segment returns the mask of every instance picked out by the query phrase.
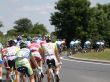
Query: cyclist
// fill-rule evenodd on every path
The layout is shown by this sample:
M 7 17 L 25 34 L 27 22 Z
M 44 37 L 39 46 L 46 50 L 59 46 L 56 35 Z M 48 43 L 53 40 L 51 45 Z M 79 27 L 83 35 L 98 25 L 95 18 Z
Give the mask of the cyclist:
M 26 44 L 25 43 L 21 43 L 20 46 L 20 50 L 17 52 L 16 57 L 17 57 L 16 60 L 15 64 L 17 69 L 17 71 L 19 71 L 23 76 L 25 80 L 24 74 L 25 74 L 29 77 L 30 81 L 31 82 L 35 82 L 34 75 L 33 74 L 33 70 L 32 70 L 29 60 L 30 62 L 30 59 L 35 66 L 37 71 L 39 67 L 38 66 L 36 61 L 35 63 L 35 60 L 31 53 L 32 52 L 28 49 Z M 19 73 L 17 76 L 18 82 L 19 82 Z
M 91 43 L 88 39 L 87 41 L 85 41 L 83 49 L 84 49 L 84 52 L 88 52 L 89 50 L 90 48 L 91 50 Z
M 73 39 L 70 43 L 70 52 L 69 50 L 70 55 L 71 55 L 76 52 L 76 46 L 75 39 Z
M 20 43 L 24 42 L 23 41 L 22 36 L 19 35 L 16 40 L 17 40 L 16 43 L 17 46 L 20 47 Z
M 40 44 L 40 43 L 42 39 L 42 35 L 39 34 L 37 38 L 36 36 L 36 42 Z
M 100 40 L 96 42 L 96 52 L 102 51 L 103 50 L 104 52 L 104 41 Z
M 8 47 L 3 50 L 3 58 L 5 62 L 5 66 L 7 71 L 6 79 L 9 80 L 9 76 L 10 78 L 12 74 L 13 75 L 15 72 L 17 74 L 19 72 L 16 71 L 15 64 L 16 52 L 20 49 L 16 46 L 14 45 L 16 45 L 14 41 L 15 40 L 12 40 L 8 41 Z
M 2 81 L 2 61 L 3 63 L 2 58 L 2 52 L 3 46 L 0 42 L 0 82 Z
M 25 42 L 27 45 L 28 46 L 31 44 L 32 38 L 29 36 L 28 36 Z
M 71 49 L 75 48 L 75 40 L 73 39 L 70 43 L 70 49 Z
M 62 41 L 63 40 L 59 39 L 55 42 L 56 44 L 59 52 L 61 55 L 62 49 Z
M 66 39 L 63 39 L 62 42 L 63 50 L 67 50 L 66 41 Z
M 43 54 L 42 49 L 39 43 L 36 43 L 35 39 L 34 38 L 29 46 L 28 46 L 31 51 L 32 56 L 33 56 L 38 64 L 40 69 L 41 69 L 41 74 L 43 77 L 43 72 L 42 63 L 43 65 L 42 58 L 42 52 Z M 31 66 L 34 71 L 35 67 L 34 64 L 30 61 L 31 62 Z
M 56 71 L 54 72 L 56 72 L 56 76 L 58 79 L 59 80 L 60 80 L 59 76 L 59 72 L 61 67 L 60 63 L 61 65 L 61 62 L 60 55 L 59 55 L 57 47 L 55 43 L 52 43 L 52 39 L 51 41 L 50 37 L 47 37 L 46 39 L 47 43 L 41 47 L 43 47 L 44 54 L 44 58 L 43 58 L 45 61 L 47 67 L 48 65 L 47 72 L 47 76 L 48 82 L 49 82 L 51 81 L 50 72 L 51 71 L 50 68 L 49 62 L 50 63 L 54 64 L 52 65 L 56 67 Z

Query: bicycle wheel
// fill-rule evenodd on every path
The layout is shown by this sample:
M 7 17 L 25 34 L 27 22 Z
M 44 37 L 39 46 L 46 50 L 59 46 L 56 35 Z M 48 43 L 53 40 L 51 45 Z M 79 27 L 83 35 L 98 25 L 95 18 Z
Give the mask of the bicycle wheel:
M 59 82 L 60 80 L 58 75 L 55 75 L 55 82 Z
M 55 75 L 52 69 L 50 72 L 50 74 L 51 82 L 56 82 Z
M 43 80 L 42 73 L 40 72 L 36 72 L 36 76 L 35 74 L 36 78 L 36 82 L 43 82 Z
M 14 74 L 10 75 L 9 76 L 9 81 L 11 82 L 15 82 L 16 80 L 16 75 Z

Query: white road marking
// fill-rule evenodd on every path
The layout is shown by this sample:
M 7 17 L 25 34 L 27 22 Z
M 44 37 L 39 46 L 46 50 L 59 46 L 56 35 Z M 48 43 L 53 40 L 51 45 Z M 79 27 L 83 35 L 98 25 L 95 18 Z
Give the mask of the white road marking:
M 71 61 L 84 63 L 88 63 L 95 64 L 106 65 L 110 65 L 110 64 L 104 63 L 92 62 L 83 61 L 70 59 L 66 59 L 63 57 L 62 56 L 62 60 Z

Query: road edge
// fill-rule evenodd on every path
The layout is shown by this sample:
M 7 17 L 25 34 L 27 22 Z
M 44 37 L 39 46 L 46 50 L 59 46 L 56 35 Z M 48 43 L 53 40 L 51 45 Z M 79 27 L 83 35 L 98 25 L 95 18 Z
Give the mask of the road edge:
M 102 60 L 91 59 L 81 58 L 70 56 L 68 56 L 70 59 L 82 61 L 92 62 L 103 63 L 110 64 L 110 61 Z

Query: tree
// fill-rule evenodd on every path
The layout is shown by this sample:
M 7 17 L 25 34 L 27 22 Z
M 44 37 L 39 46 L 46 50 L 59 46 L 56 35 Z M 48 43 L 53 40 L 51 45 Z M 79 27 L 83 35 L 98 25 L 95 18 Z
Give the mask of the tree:
M 10 29 L 12 30 L 7 31 L 7 35 L 12 35 L 17 36 L 18 34 L 16 29 Z
M 29 30 L 31 30 L 33 26 L 31 20 L 30 20 L 27 18 L 23 18 L 21 19 L 20 19 L 16 21 L 15 20 L 15 24 L 14 28 L 18 31 L 16 32 L 23 33 L 27 33 L 31 31 Z
M 35 23 L 37 24 L 34 24 L 32 29 L 31 34 L 47 34 L 48 32 L 46 28 L 43 24 Z
M 4 26 L 3 25 L 1 21 L 0 22 L 0 28 Z M 3 36 L 3 32 L 0 31 L 0 36 Z
M 68 42 L 74 38 L 81 38 L 81 39 L 85 37 L 86 37 L 87 33 L 87 31 L 86 31 L 88 27 L 89 13 L 90 2 L 87 0 L 59 0 L 56 4 L 55 8 L 56 10 L 55 12 L 51 14 L 51 20 L 50 18 L 51 24 L 55 26 L 55 30 L 57 33 L 57 37 L 66 38 Z
M 0 22 L 0 27 L 4 26 L 3 25 L 1 21 Z
M 110 46 L 110 37 L 109 39 L 110 33 L 110 15 L 109 17 L 110 13 L 109 15 L 110 11 L 109 13 L 110 9 L 110 4 L 106 5 L 108 4 L 103 5 L 97 4 L 97 6 L 90 9 L 90 19 L 88 24 L 89 26 L 88 30 L 89 36 L 90 37 L 95 41 L 100 39 L 104 39 L 106 42 L 108 46 L 108 42 Z

